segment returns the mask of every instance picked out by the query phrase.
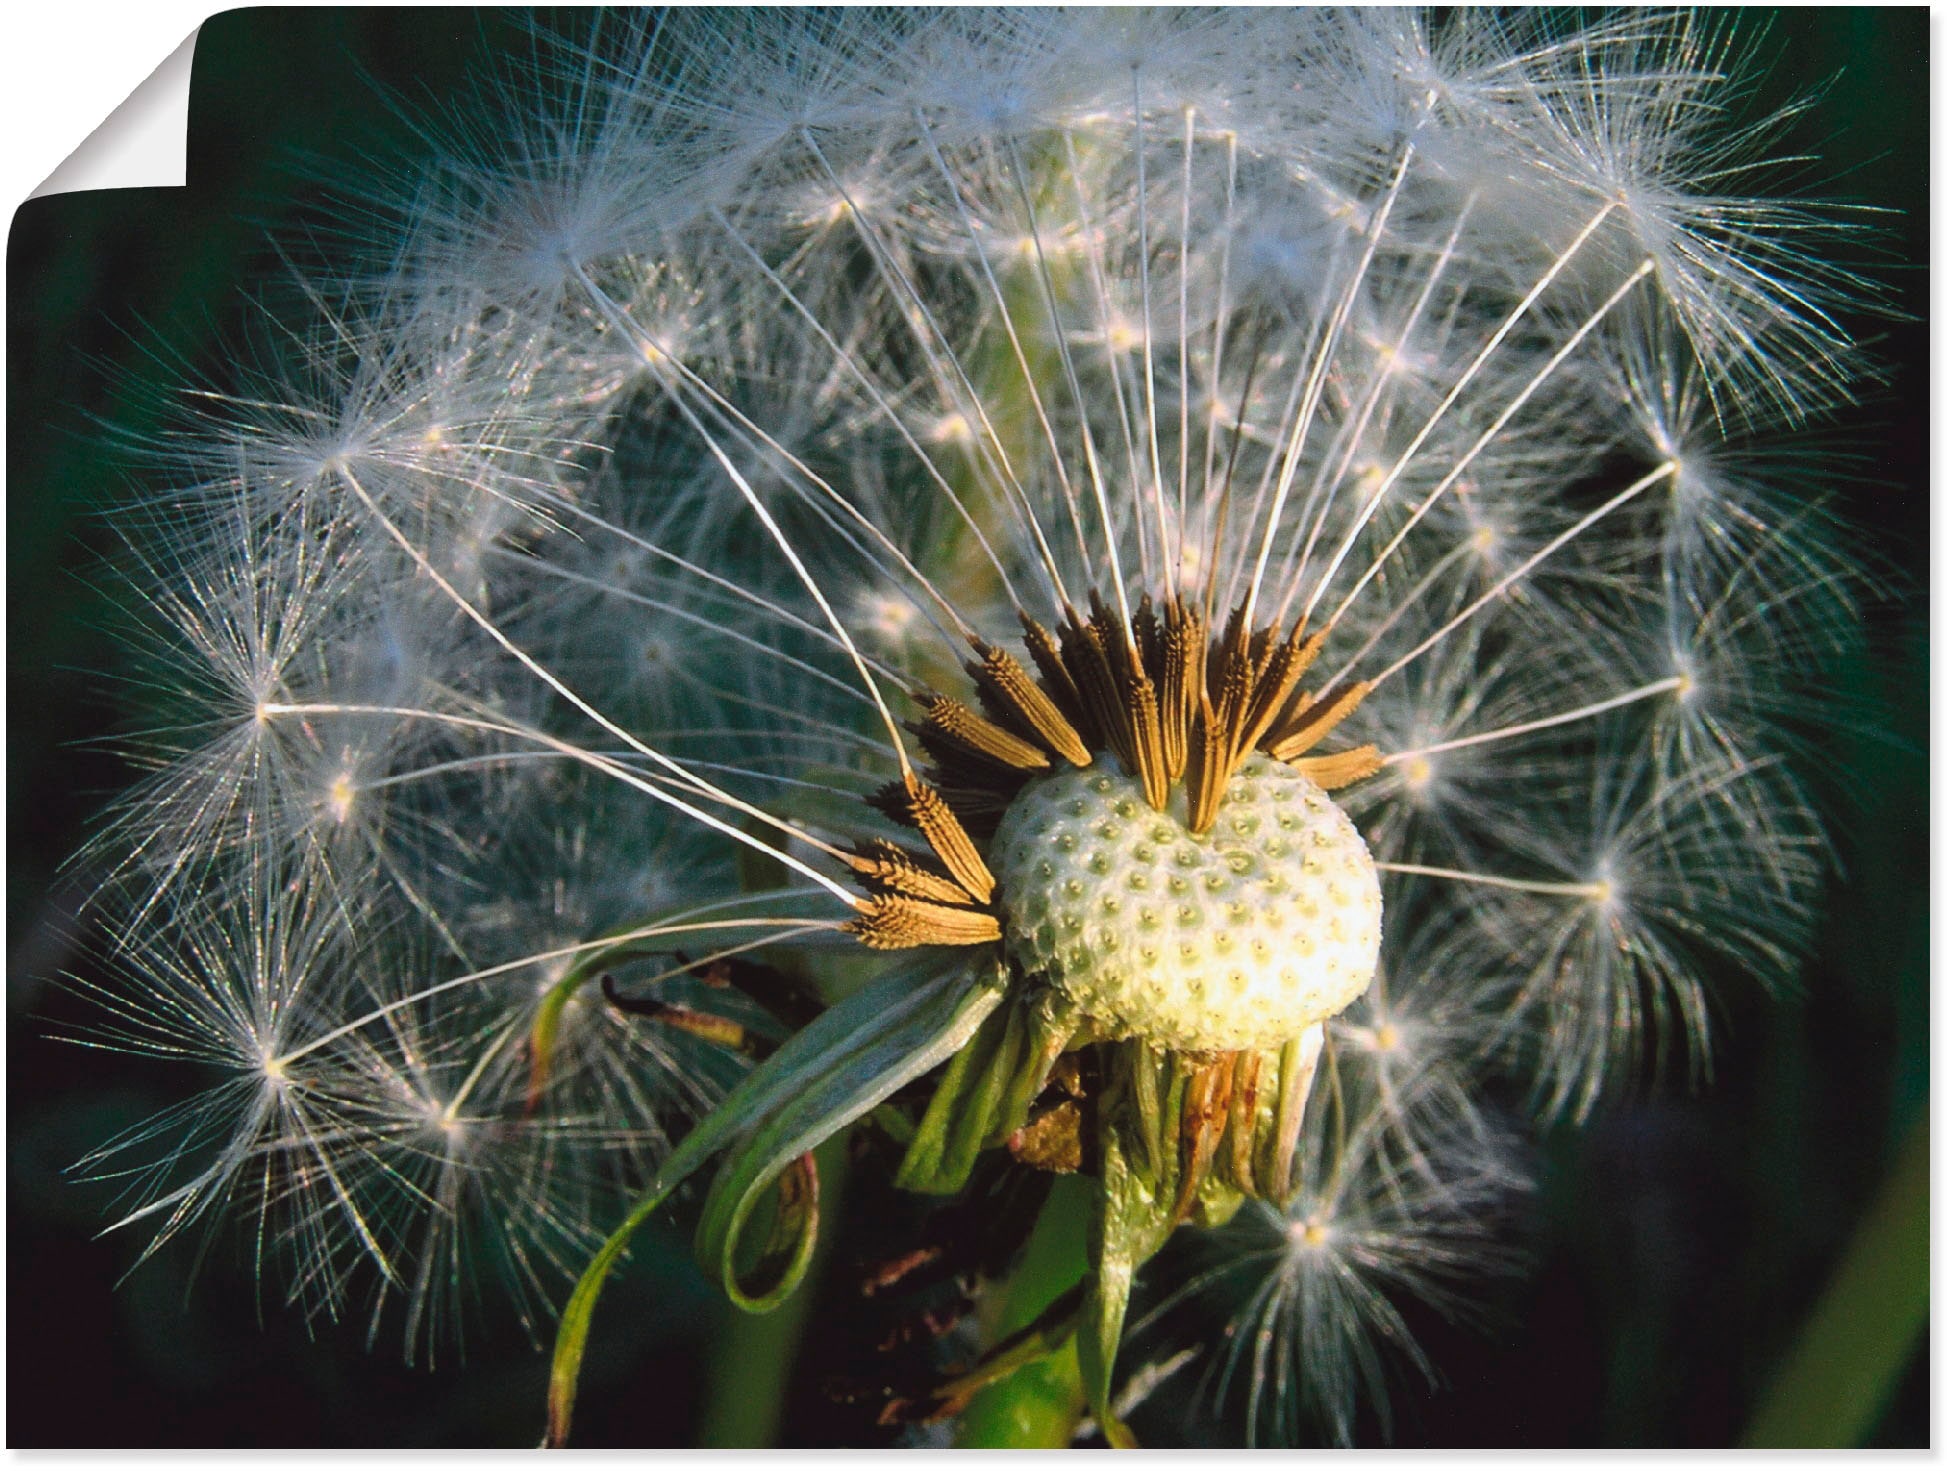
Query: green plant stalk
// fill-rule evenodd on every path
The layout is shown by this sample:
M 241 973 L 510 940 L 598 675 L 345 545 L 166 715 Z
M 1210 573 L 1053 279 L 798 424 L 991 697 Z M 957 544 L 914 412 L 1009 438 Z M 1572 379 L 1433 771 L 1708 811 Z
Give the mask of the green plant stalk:
M 776 1311 L 757 1315 L 730 1306 L 723 1326 L 713 1339 L 706 1359 L 704 1399 L 695 1444 L 704 1449 L 768 1449 L 776 1446 L 792 1376 L 812 1306 L 817 1298 L 831 1249 L 830 1234 L 816 1248 L 805 1281 Z M 841 1208 L 849 1131 L 829 1139 L 815 1151 L 821 1212 L 836 1220 Z
M 961 1417 L 955 1444 L 965 1448 L 1066 1448 L 1086 1407 L 1073 1336 L 1049 1354 L 977 1393 Z M 1096 1183 L 1079 1175 L 1057 1178 L 1034 1229 L 1018 1269 L 1007 1283 L 999 1320 L 989 1338 L 996 1342 L 1032 1323 L 1051 1303 L 1081 1282 L 1088 1268 L 1088 1235 Z
M 1929 1131 L 1924 1117 L 1910 1129 L 1884 1181 L 1787 1358 L 1766 1391 L 1740 1443 L 1747 1448 L 1836 1448 L 1860 1445 L 1871 1432 L 1925 1328 L 1929 1312 Z

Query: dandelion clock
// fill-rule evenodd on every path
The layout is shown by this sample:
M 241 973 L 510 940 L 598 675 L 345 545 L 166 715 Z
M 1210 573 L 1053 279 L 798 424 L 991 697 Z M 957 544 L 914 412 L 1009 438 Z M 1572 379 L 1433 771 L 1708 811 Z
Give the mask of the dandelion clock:
M 1761 37 L 1718 16 L 1278 11 L 700 11 L 493 22 L 508 45 L 438 103 L 393 103 L 419 142 L 409 164 L 330 175 L 328 203 L 265 266 L 225 363 L 150 408 L 113 558 L 140 670 L 136 779 L 76 860 L 99 959 L 72 966 L 73 1037 L 110 1059 L 191 1063 L 202 1090 L 84 1146 L 144 1264 L 244 1239 L 261 1296 L 327 1336 L 346 1315 L 446 1372 L 463 1322 L 525 1329 L 528 1432 L 573 1445 L 630 1386 L 605 1344 L 633 1301 L 690 1302 L 783 1385 L 792 1370 L 855 1442 L 965 1445 L 1355 1442 L 1391 1434 L 1388 1386 L 1433 1381 L 1508 1301 L 1568 1158 L 1633 1099 L 1696 1098 L 1726 1016 L 1763 1015 L 1816 943 L 1832 862 L 1820 806 L 1872 592 L 1830 493 L 1871 360 L 1852 335 L 1882 289 L 1856 270 L 1876 218 L 1805 201 L 1787 138 L 1812 102 L 1769 113 L 1750 96 Z

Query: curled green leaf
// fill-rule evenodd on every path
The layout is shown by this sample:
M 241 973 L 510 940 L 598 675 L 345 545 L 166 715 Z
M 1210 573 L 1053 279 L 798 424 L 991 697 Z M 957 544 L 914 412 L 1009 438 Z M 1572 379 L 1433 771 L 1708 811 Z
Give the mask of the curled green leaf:
M 685 1180 L 721 1149 L 733 1150 L 709 1192 L 698 1234 L 698 1258 L 740 1306 L 757 1312 L 776 1306 L 796 1287 L 808 1265 L 816 1229 L 816 1193 L 800 1180 L 772 1213 L 766 1245 L 738 1272 L 741 1235 L 770 1187 L 803 1155 L 964 1046 L 1003 997 L 1004 972 L 989 964 L 916 980 L 911 971 L 891 975 L 827 1010 L 745 1078 L 670 1156 L 619 1228 L 610 1236 L 577 1283 L 558 1327 L 550 1380 L 548 1444 L 565 1445 L 570 1430 L 575 1391 L 596 1302 L 609 1274 L 638 1229 Z

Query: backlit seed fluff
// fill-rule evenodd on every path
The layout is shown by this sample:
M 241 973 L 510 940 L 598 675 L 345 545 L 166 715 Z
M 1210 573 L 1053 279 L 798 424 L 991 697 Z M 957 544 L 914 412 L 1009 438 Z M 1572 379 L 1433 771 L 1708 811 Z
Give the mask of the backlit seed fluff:
M 1231 1293 L 1221 1340 L 1163 1345 L 1174 1311 L 1139 1321 L 1116 1383 L 1202 1355 L 1243 1434 L 1348 1438 L 1356 1401 L 1404 1344 L 1398 1300 L 1463 1298 L 1470 1279 L 1506 1265 L 1488 1227 L 1520 1185 L 1507 1124 L 1481 1101 L 1510 1075 L 1545 1116 L 1581 1117 L 1646 1053 L 1695 1062 L 1706 1044 L 1709 988 L 1789 978 L 1823 864 L 1782 728 L 1849 645 L 1854 578 L 1816 487 L 1777 455 L 1797 428 L 1843 402 L 1862 370 L 1843 321 L 1869 288 L 1841 260 L 1846 231 L 1816 206 L 1762 195 L 1776 129 L 1725 130 L 1739 62 L 1734 25 L 1708 16 L 1280 10 L 693 12 L 536 28 L 536 46 L 434 126 L 441 150 L 393 177 L 365 181 L 363 238 L 309 273 L 271 352 L 194 406 L 127 512 L 146 649 L 164 716 L 140 752 L 149 768 L 90 851 L 112 941 L 103 1039 L 134 1052 L 193 1057 L 219 1074 L 188 1107 L 97 1151 L 158 1243 L 236 1211 L 265 1216 L 295 1298 L 326 1317 L 369 1300 L 429 1344 L 453 1312 L 463 1236 L 483 1230 L 544 1340 L 549 1314 L 694 1120 L 727 1090 L 784 1118 L 817 1089 L 766 1089 L 823 1045 L 812 1019 L 870 984 L 910 1049 L 834 1067 L 796 1146 L 891 1109 L 933 1144 L 909 1146 L 901 1178 L 943 1192 L 975 1153 L 1095 1174 L 1112 1201 L 1119 1168 L 1148 1190 L 1152 1237 L 1097 1247 L 1090 1289 L 1109 1352 L 1128 1277 L 1179 1224 L 1237 1219 L 1201 1244 L 1220 1264 L 1176 1283 L 1145 1274 L 1144 1291 Z M 1091 1389 L 1110 1438 L 1169 1439 Z

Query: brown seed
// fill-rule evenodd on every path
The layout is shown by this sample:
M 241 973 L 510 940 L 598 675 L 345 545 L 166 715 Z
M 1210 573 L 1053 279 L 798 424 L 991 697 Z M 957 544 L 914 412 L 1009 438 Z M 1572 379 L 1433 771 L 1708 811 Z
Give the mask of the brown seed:
M 1290 761 L 1311 749 L 1357 708 L 1371 687 L 1368 682 L 1360 681 L 1352 684 L 1325 700 L 1315 704 L 1308 700 L 1296 707 L 1289 722 L 1280 722 L 1289 727 L 1270 731 L 1264 742 L 1265 749 L 1277 759 Z
M 897 845 L 874 839 L 860 853 L 845 855 L 845 860 L 871 883 L 892 893 L 953 904 L 973 903 L 972 897 L 950 877 L 933 871 L 921 857 Z
M 1383 762 L 1376 745 L 1368 744 L 1345 751 L 1326 755 L 1296 758 L 1290 764 L 1329 792 L 1374 774 L 1381 769 Z
M 899 949 L 933 945 L 962 946 L 991 943 L 1001 939 L 1000 921 L 988 911 L 960 908 L 895 895 L 871 896 L 860 903 L 858 915 L 845 926 L 870 949 Z
M 984 904 L 992 897 L 995 881 L 983 858 L 949 803 L 938 791 L 910 775 L 906 781 L 913 821 L 951 875 L 976 902 Z
M 959 701 L 943 696 L 935 696 L 927 702 L 927 726 L 957 748 L 1004 766 L 1021 770 L 1047 769 L 1051 763 L 1046 752 L 983 717 Z
M 1048 748 L 1076 766 L 1089 766 L 1093 758 L 1081 736 L 1054 700 L 1031 680 L 1019 661 L 1004 650 L 991 646 L 980 646 L 981 662 L 976 669 L 984 701 L 989 704 L 990 713 L 996 713 L 996 706 L 1013 714 L 1024 728 L 1030 729 Z

